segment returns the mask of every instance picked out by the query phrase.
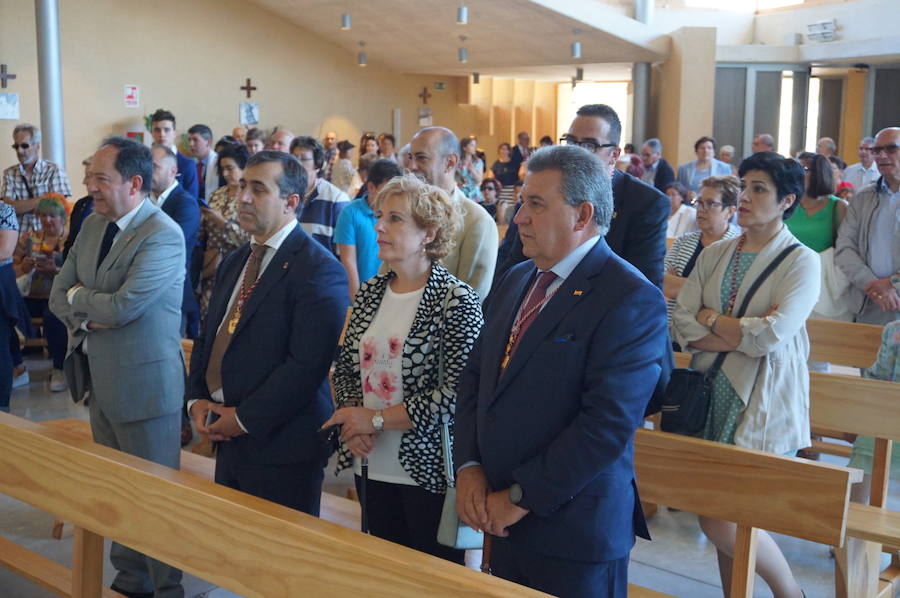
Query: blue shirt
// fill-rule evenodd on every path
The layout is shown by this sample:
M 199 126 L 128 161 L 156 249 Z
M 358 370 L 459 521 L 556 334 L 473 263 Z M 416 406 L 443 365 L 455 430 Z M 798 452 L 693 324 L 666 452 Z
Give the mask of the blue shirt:
M 341 212 L 337 222 L 333 239 L 335 244 L 350 245 L 356 246 L 356 262 L 360 284 L 378 273 L 382 262 L 378 257 L 378 246 L 374 227 L 377 219 L 365 196 L 349 203 Z

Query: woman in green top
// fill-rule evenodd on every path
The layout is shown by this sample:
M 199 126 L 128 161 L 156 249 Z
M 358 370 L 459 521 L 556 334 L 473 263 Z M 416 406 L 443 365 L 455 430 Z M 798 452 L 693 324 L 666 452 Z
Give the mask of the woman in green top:
M 798 157 L 805 170 L 805 193 L 793 215 L 786 221 L 786 225 L 800 242 L 817 252 L 822 252 L 835 245 L 838 229 L 847 209 L 847 202 L 833 195 L 835 185 L 831 165 L 826 157 L 819 154 L 805 152 Z

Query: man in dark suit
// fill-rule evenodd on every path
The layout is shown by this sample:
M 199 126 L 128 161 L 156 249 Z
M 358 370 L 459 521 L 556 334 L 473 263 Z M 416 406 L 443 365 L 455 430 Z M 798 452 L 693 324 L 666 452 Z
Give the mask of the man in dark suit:
M 663 282 L 667 224 L 671 205 L 666 196 L 638 179 L 615 168 L 616 161 L 621 151 L 618 146 L 621 135 L 621 124 L 615 111 L 607 105 L 587 105 L 580 108 L 564 139 L 567 144 L 582 146 L 597 155 L 607 168 L 608 174 L 612 176 L 612 187 L 614 207 L 610 229 L 605 239 L 611 250 L 636 267 L 653 283 L 661 289 Z M 521 240 L 515 235 L 506 262 L 497 268 L 496 280 L 514 265 L 526 259 L 521 249 Z
M 636 534 L 648 537 L 633 471 L 633 436 L 667 360 L 666 310 L 663 295 L 639 271 L 613 253 L 604 239 L 614 211 L 610 181 L 599 158 L 577 147 L 558 146 L 537 151 L 529 160 L 522 206 L 515 218 L 528 260 L 508 272 L 485 305 L 485 325 L 460 382 L 456 408 L 454 458 L 457 468 L 457 510 L 464 521 L 494 536 L 491 563 L 495 575 L 559 596 L 626 597 L 628 556 Z
M 184 235 L 186 254 L 186 263 L 182 309 L 182 335 L 187 338 L 196 338 L 199 332 L 199 305 L 193 291 L 194 283 L 190 276 L 191 256 L 197 244 L 197 236 L 200 224 L 200 212 L 197 200 L 183 189 L 176 179 L 177 170 L 176 157 L 165 147 L 156 145 L 152 148 L 153 166 L 152 191 L 155 204 L 179 225 Z
M 644 175 L 640 178 L 646 183 L 652 185 L 665 194 L 665 189 L 671 182 L 675 181 L 675 174 L 674 170 L 671 166 L 662 156 L 663 147 L 659 139 L 653 138 L 644 142 L 641 148 L 641 157 L 644 167 Z
M 215 478 L 218 483 L 318 516 L 324 467 L 329 456 L 319 439 L 317 431 L 334 411 L 326 377 L 342 327 L 348 303 L 348 282 L 344 269 L 333 255 L 299 227 L 294 212 L 306 188 L 306 174 L 300 162 L 288 153 L 266 150 L 253 155 L 243 173 L 239 203 L 240 226 L 252 235 L 251 242 L 227 256 L 220 265 L 201 336 L 195 343 L 189 375 L 188 410 L 197 428 L 218 443 Z M 218 420 L 206 423 L 211 411 Z
M 517 143 L 513 148 L 510 154 L 510 159 L 516 170 L 518 173 L 522 163 L 527 162 L 532 150 L 530 147 L 530 137 L 528 133 L 522 130 L 517 136 Z
M 198 197 L 199 183 L 197 177 L 196 163 L 190 158 L 181 154 L 178 150 L 176 144 L 177 134 L 175 116 L 167 110 L 159 109 L 151 115 L 151 133 L 155 145 L 161 145 L 168 148 L 176 156 L 178 171 L 177 180 L 187 192 L 196 198 Z

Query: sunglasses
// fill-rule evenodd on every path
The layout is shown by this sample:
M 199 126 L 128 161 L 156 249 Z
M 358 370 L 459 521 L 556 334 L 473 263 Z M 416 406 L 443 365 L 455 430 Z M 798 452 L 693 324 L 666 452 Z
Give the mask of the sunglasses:
M 31 146 L 31 145 L 27 143 L 22 143 L 24 144 L 15 144 L 11 145 L 12 149 L 17 150 L 20 148 L 24 150 L 28 150 Z

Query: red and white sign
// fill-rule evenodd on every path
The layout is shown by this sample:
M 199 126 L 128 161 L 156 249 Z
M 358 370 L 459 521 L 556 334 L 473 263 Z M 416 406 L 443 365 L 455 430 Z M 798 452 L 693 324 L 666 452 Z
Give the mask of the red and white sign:
M 124 106 L 127 108 L 138 108 L 140 104 L 139 88 L 135 85 L 124 85 Z

